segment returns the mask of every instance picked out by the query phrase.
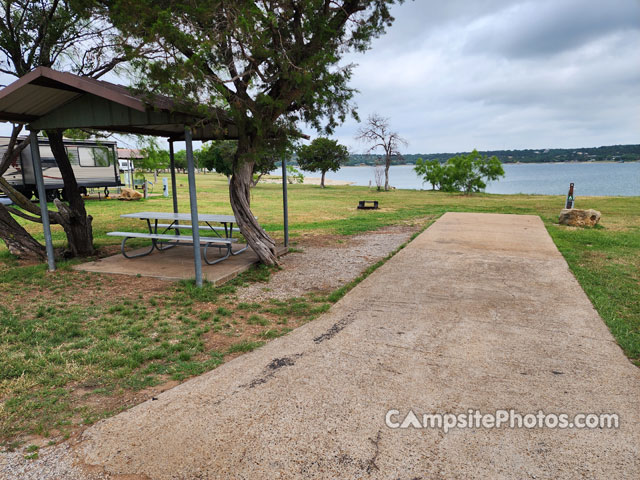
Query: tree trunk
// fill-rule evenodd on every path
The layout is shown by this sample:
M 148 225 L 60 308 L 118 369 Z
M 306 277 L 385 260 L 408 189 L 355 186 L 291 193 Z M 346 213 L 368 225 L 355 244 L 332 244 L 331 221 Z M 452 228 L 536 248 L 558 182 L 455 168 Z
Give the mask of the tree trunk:
M 46 252 L 45 247 L 35 240 L 11 215 L 4 205 L 0 204 L 0 237 L 5 243 L 10 253 L 21 258 L 28 257 L 35 258 L 42 261 L 46 258 Z
M 46 249 L 26 231 L 12 216 L 4 205 L 0 205 L 0 237 L 5 243 L 10 253 L 20 258 L 27 257 L 36 258 L 43 261 L 46 257 Z M 0 162 L 0 177 L 5 173 L 8 168 L 29 144 L 28 138 L 18 143 L 18 136 L 22 129 L 22 125 L 14 125 L 9 143 Z M 11 199 L 15 201 L 8 190 L 4 185 L 8 186 L 6 183 L 2 186 L 0 186 L 0 191 L 4 191 Z M 27 202 L 26 207 L 32 204 L 25 199 Z
M 324 188 L 325 188 L 325 177 L 326 171 L 322 171 L 321 180 L 321 187 Z
M 242 160 L 237 153 L 234 162 L 234 172 L 229 183 L 230 201 L 237 223 L 243 235 L 246 239 L 249 245 L 257 255 L 262 263 L 268 265 L 278 265 L 277 253 L 274 240 L 269 236 L 259 224 L 250 209 L 250 192 L 253 168 L 253 162 Z
M 390 162 L 390 158 L 387 158 L 385 166 L 385 181 L 384 190 L 387 191 L 389 190 L 389 174 Z
M 253 174 L 252 177 L 251 186 L 254 187 L 258 184 L 264 174 L 265 173 L 260 173 L 254 176 Z
M 61 224 L 65 231 L 71 256 L 90 256 L 96 254 L 93 246 L 92 225 L 92 217 L 86 213 L 84 201 L 81 194 L 71 165 L 64 146 L 62 132 L 58 130 L 46 130 L 50 146 L 64 182 L 65 197 L 69 203 L 68 206 L 59 201 L 55 202 L 62 219 Z
M 22 129 L 22 125 L 14 125 L 12 131 L 7 147 L 0 162 L 0 176 L 2 176 L 8 169 L 19 157 L 22 151 L 29 145 L 29 141 L 28 137 L 20 142 L 18 142 L 18 136 Z

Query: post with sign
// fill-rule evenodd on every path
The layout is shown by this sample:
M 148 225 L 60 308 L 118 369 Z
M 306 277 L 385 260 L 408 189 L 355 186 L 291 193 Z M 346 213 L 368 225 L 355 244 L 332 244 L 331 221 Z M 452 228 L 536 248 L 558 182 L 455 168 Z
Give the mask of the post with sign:
M 573 209 L 574 207 L 574 183 L 570 183 L 568 195 L 567 196 L 565 208 L 568 209 Z

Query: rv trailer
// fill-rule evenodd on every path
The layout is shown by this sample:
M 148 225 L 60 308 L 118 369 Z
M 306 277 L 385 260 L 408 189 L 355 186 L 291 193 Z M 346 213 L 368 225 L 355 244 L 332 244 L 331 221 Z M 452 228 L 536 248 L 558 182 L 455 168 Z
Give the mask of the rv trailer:
M 104 188 L 105 196 L 109 194 L 109 187 L 121 186 L 116 150 L 116 142 L 100 140 L 71 140 L 65 139 L 64 144 L 81 193 L 86 194 L 88 188 Z M 28 198 L 37 197 L 37 191 L 30 148 L 26 147 L 21 153 L 20 157 L 13 162 L 3 176 L 8 183 Z M 51 201 L 55 198 L 64 198 L 64 182 L 46 137 L 38 137 L 47 201 Z M 9 137 L 0 137 L 0 159 L 6 150 L 9 142 Z

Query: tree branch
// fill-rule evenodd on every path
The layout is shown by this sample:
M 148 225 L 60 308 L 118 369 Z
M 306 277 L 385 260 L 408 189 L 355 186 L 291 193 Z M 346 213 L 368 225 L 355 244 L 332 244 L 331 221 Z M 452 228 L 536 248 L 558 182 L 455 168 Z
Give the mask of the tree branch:
M 32 202 L 19 192 L 12 187 L 4 178 L 0 177 L 0 187 L 11 200 L 17 205 L 23 209 L 36 216 L 40 216 L 40 208 L 35 206 Z M 54 224 L 61 224 L 59 213 L 58 212 L 50 211 L 49 210 L 50 222 Z M 39 201 L 46 201 L 46 199 L 42 199 Z
M 0 176 L 2 176 L 22 151 L 27 146 L 29 142 L 28 138 L 24 140 L 16 147 L 17 138 L 23 127 L 19 124 L 13 125 L 13 127 L 9 142 L 6 150 L 3 155 L 2 161 L 0 163 Z
M 11 213 L 17 216 L 30 221 L 38 223 L 42 223 L 42 218 L 28 215 L 21 211 L 9 206 L 5 206 L 6 209 Z

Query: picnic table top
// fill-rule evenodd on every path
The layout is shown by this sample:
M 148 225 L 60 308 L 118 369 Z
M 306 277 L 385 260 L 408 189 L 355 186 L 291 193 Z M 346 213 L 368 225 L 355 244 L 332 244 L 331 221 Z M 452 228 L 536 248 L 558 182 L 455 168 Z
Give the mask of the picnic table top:
M 155 212 L 146 211 L 144 212 L 130 213 L 121 215 L 122 218 L 132 218 L 154 220 L 187 221 L 191 221 L 191 213 Z M 231 215 L 202 214 L 198 214 L 198 221 L 201 222 L 228 223 L 237 223 L 235 217 Z

